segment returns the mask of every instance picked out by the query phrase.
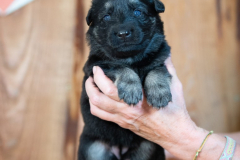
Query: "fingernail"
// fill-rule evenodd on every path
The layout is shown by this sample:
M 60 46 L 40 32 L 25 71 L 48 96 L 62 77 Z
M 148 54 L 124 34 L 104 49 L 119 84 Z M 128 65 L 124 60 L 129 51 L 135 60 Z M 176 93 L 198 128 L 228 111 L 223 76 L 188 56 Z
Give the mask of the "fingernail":
M 95 74 L 97 69 L 97 67 L 95 65 L 93 68 L 93 74 Z

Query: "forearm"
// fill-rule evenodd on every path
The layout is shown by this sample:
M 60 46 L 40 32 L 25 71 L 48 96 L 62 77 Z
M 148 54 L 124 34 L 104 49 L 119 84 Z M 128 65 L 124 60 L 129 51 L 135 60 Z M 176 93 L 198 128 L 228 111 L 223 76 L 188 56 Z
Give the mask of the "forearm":
M 163 147 L 167 150 L 173 155 L 178 158 L 186 160 L 192 160 L 204 139 L 209 132 L 204 130 L 200 128 L 197 128 L 196 130 L 188 134 L 181 135 L 178 142 L 173 142 L 166 145 Z M 210 135 L 205 144 L 202 150 L 197 158 L 197 160 L 204 160 L 208 159 L 217 160 L 219 159 L 224 149 L 226 143 L 226 139 L 224 136 L 216 134 L 211 134 L 213 135 Z M 240 145 L 238 144 L 237 144 L 233 160 L 240 160 Z M 234 135 L 230 137 L 234 138 Z

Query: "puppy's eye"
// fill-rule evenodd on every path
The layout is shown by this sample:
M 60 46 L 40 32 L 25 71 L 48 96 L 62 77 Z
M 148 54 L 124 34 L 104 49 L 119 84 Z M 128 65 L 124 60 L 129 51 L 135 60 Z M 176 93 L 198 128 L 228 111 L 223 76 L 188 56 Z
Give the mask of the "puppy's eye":
M 142 12 L 139 10 L 135 10 L 134 13 L 135 16 L 137 17 L 141 16 Z
M 111 18 L 111 16 L 109 15 L 105 15 L 103 18 L 104 21 L 109 21 Z

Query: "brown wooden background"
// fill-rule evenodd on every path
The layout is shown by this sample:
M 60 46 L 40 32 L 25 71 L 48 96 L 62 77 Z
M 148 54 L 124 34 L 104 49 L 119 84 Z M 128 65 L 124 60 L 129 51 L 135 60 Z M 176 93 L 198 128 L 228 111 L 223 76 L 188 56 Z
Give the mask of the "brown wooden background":
M 79 98 L 81 90 L 82 72 L 82 67 L 88 55 L 88 49 L 84 37 L 87 27 L 85 23 L 85 16 L 90 4 L 90 0 L 36 0 L 18 11 L 6 17 L 0 17 L 0 160 L 75 160 L 78 140 L 83 124 L 79 110 Z M 163 0 L 166 6 L 166 11 L 162 16 L 165 23 L 165 28 L 167 39 L 172 48 L 172 57 L 180 79 L 183 83 L 185 96 L 190 115 L 199 126 L 219 132 L 240 131 L 240 125 L 240 8 L 240 0 Z

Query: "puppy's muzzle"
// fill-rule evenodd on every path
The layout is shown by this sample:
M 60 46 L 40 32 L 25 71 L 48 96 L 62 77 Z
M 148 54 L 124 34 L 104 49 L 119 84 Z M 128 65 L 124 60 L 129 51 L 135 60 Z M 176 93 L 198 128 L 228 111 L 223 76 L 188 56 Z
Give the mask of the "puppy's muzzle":
M 123 25 L 118 25 L 113 27 L 112 30 L 113 35 L 114 35 L 116 40 L 120 42 L 122 42 L 131 41 L 133 37 L 135 34 L 135 30 L 133 25 L 131 24 L 121 24 Z M 113 36 L 112 38 L 114 38 Z
M 108 35 L 108 42 L 110 46 L 114 48 L 125 47 L 131 45 L 135 45 L 140 43 L 141 42 L 144 35 L 142 32 L 140 27 L 133 23 L 127 23 L 123 24 L 112 26 Z

